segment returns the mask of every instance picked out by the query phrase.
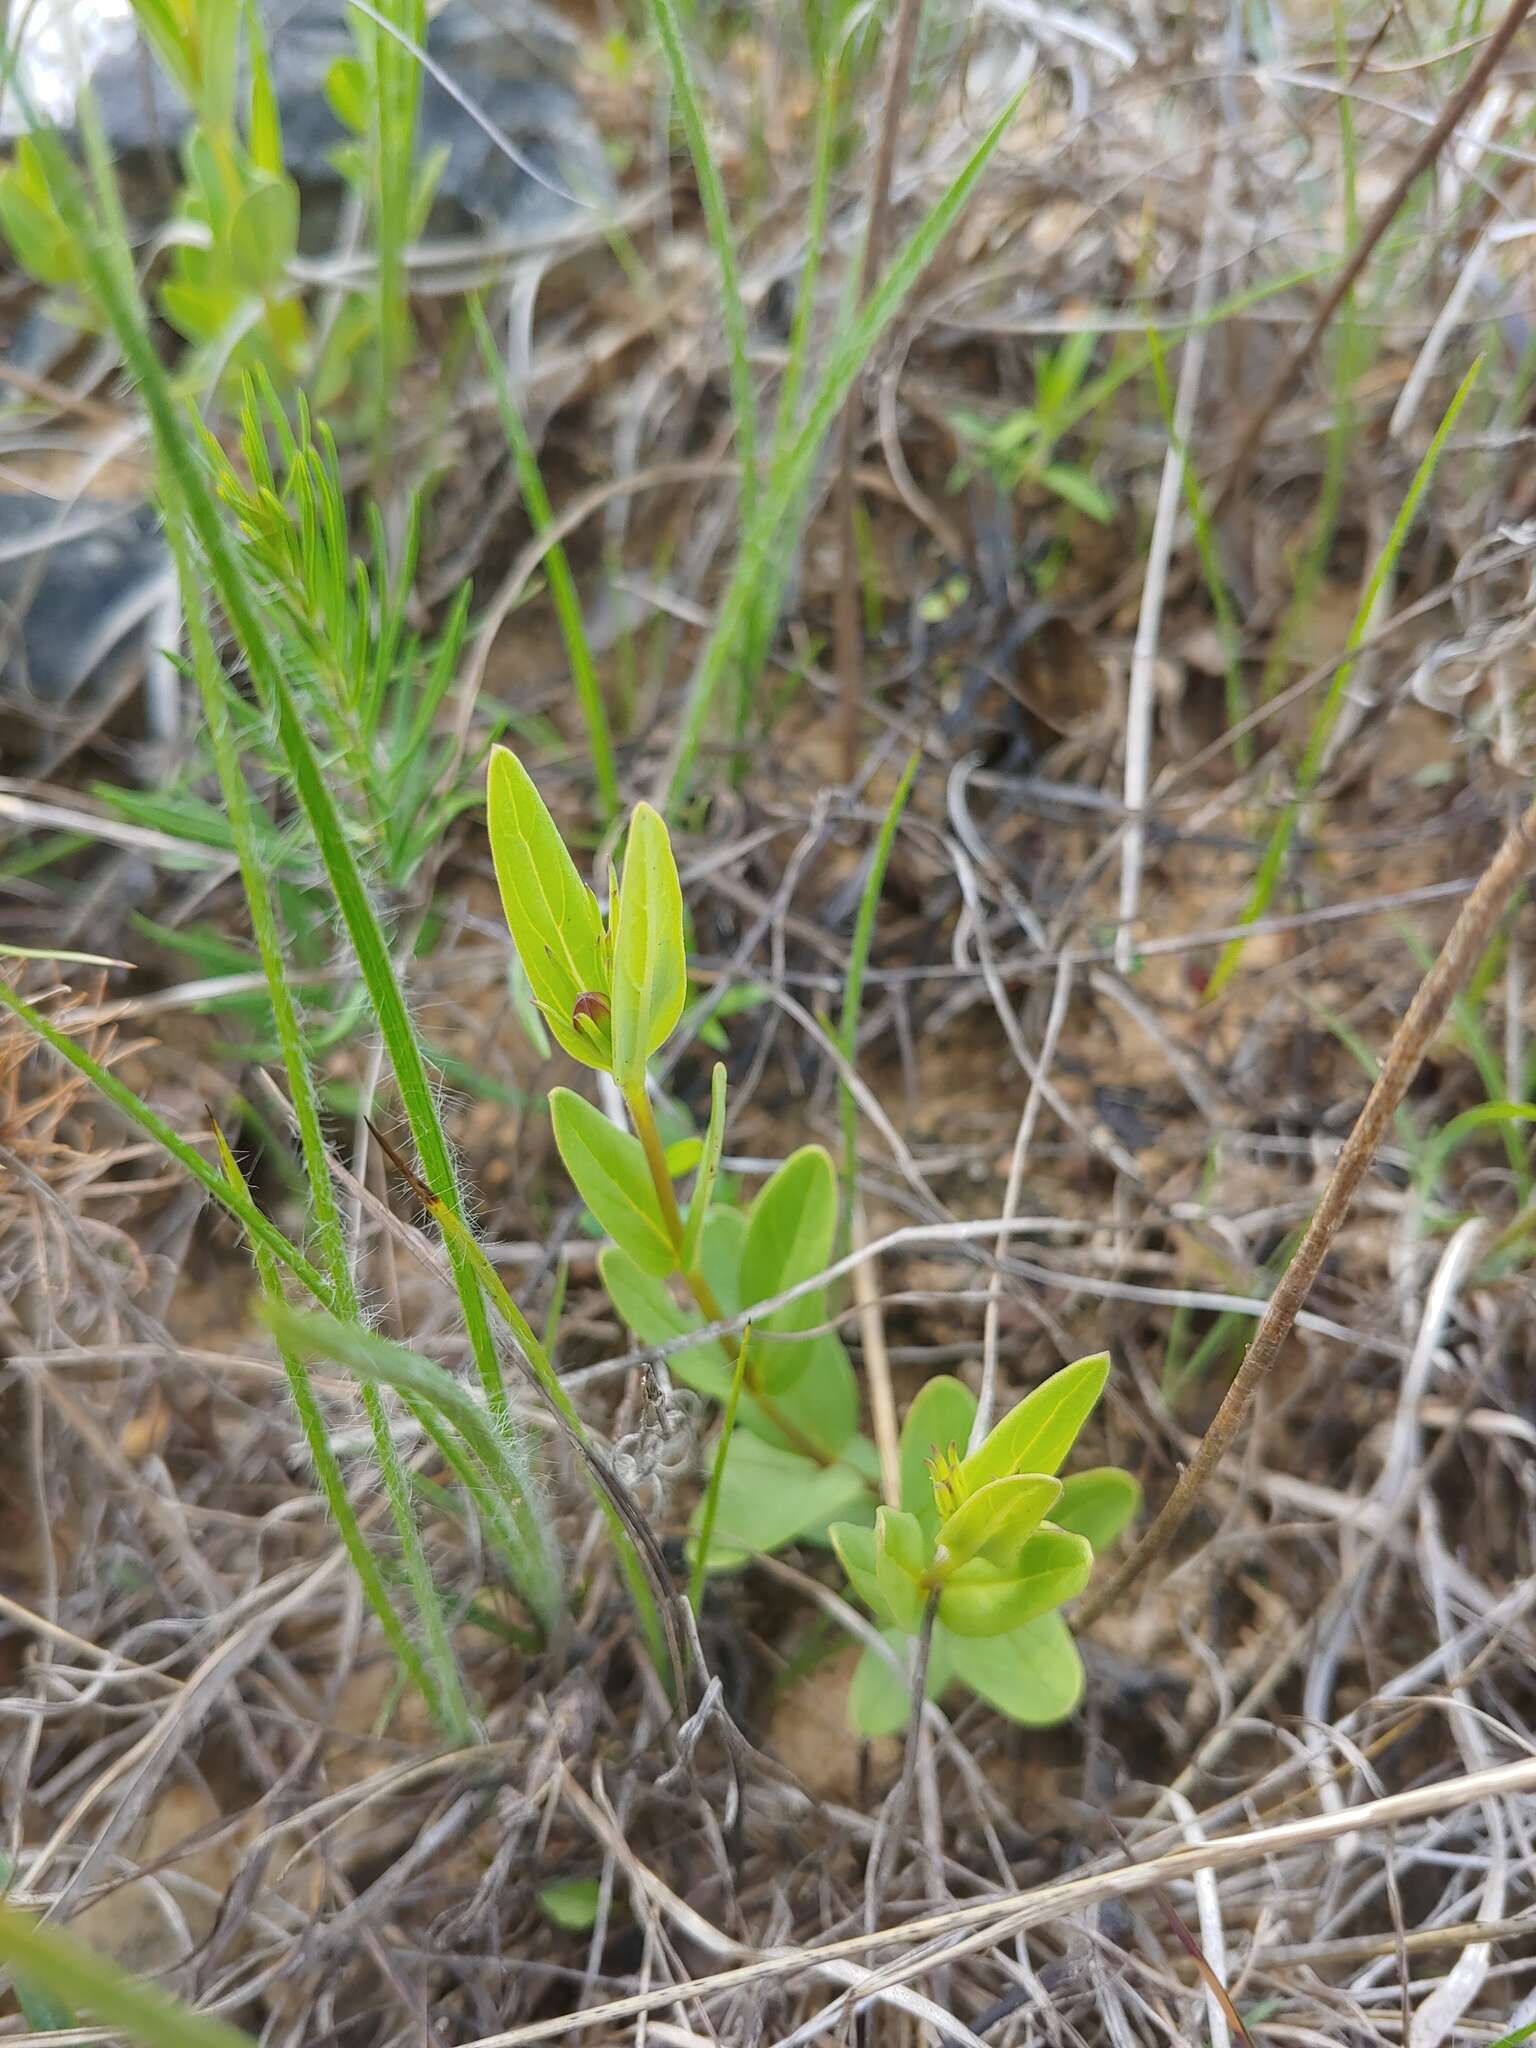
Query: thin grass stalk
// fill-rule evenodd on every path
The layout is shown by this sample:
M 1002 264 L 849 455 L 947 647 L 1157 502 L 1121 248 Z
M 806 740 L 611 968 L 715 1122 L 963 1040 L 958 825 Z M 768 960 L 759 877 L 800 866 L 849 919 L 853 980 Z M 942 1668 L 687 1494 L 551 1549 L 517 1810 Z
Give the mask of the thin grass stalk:
M 670 1606 L 670 1593 L 660 1555 L 647 1559 L 614 1498 L 614 1489 L 592 1438 L 554 1367 L 546 1349 L 511 1296 L 481 1245 L 463 1222 L 445 1210 L 388 1146 L 395 1166 L 406 1175 L 418 1197 L 431 1210 L 444 1234 L 458 1241 L 523 1356 L 535 1384 L 579 1450 L 594 1499 L 604 1519 L 657 1670 L 665 1676 L 670 1664 L 674 1678 L 681 1682 L 685 1668 L 660 1619 Z
M 822 85 L 818 102 L 807 220 L 807 247 L 799 278 L 785 366 L 776 407 L 768 463 L 771 478 L 790 444 L 809 348 L 830 203 L 833 150 L 841 104 L 841 50 L 836 47 L 824 62 Z M 753 693 L 766 663 L 768 644 L 780 611 L 789 564 L 780 560 L 760 592 L 745 635 L 738 688 L 735 728 L 738 742 L 745 734 Z
M 699 1528 L 689 1586 L 689 1601 L 696 1615 L 701 1611 L 710 1553 L 729 1448 L 734 1432 L 740 1399 L 747 1377 L 751 1329 L 749 1324 L 743 1331 L 724 1410 L 720 1435 L 701 1512 Z
M 564 548 L 557 540 L 548 547 L 543 562 L 585 724 L 603 823 L 611 823 L 621 807 L 610 726 L 579 598 Z M 549 534 L 554 519 L 535 451 L 509 385 L 504 364 L 477 294 L 467 300 L 470 322 L 495 393 L 502 424 L 516 467 L 524 504 L 536 535 Z
M 5 1008 L 79 1073 L 132 1124 L 147 1135 L 229 1212 L 256 1244 L 260 1244 L 324 1306 L 333 1305 L 329 1281 L 263 1213 L 243 1189 L 235 1189 L 153 1109 L 1 978 L 0 1007 Z
M 1446 443 L 1477 380 L 1484 358 L 1478 357 L 1466 372 L 1417 470 L 1365 588 L 1346 639 L 1346 658 L 1339 664 L 1312 725 L 1296 782 L 1296 793 L 1287 804 L 1268 841 L 1241 922 L 1248 925 L 1265 914 L 1277 886 L 1303 804 L 1320 779 L 1330 742 L 1355 665 L 1355 657 L 1368 632 L 1378 598 L 1394 569 Z M 1213 1000 L 1229 982 L 1240 962 L 1246 938 L 1231 939 L 1223 950 L 1206 990 L 1206 1000 Z
M 157 455 L 167 482 L 167 511 L 184 513 L 243 652 L 259 698 L 273 717 L 296 794 L 312 831 L 372 1002 L 427 1182 L 456 1216 L 461 1214 L 461 1196 L 421 1050 L 386 941 L 328 784 L 248 584 L 222 523 L 209 483 L 172 398 L 170 386 L 143 324 L 142 306 L 123 234 L 112 169 L 96 114 L 87 101 L 82 108 L 81 132 L 107 229 L 93 216 L 73 165 L 55 136 L 39 134 L 56 200 L 149 414 Z M 471 1350 L 493 1413 L 505 1423 L 506 1399 L 482 1293 L 458 1246 L 447 1246 Z M 542 1546 L 529 1571 L 547 1579 L 552 1563 Z
M 830 426 L 870 352 L 887 328 L 966 204 L 1024 97 L 1022 89 L 1006 106 L 955 179 L 900 252 L 856 316 L 834 344 L 795 440 L 769 479 L 739 551 L 711 633 L 690 686 L 661 808 L 673 816 L 691 787 L 699 748 L 728 665 L 737 656 L 743 631 L 764 578 L 772 574 L 771 556 L 790 511 L 802 494 Z
M 504 1430 L 465 1384 L 426 1358 L 357 1325 L 298 1312 L 283 1302 L 269 1309 L 269 1320 L 278 1339 L 304 1354 L 329 1356 L 373 1384 L 388 1386 L 433 1419 L 425 1425 L 478 1506 L 488 1507 L 484 1483 L 465 1466 L 465 1450 L 481 1467 L 511 1518 L 492 1505 L 489 1512 L 513 1558 L 518 1543 L 527 1543 L 526 1522 L 531 1506 L 525 1482 Z M 551 1570 L 536 1578 L 524 1563 L 518 1584 L 547 1633 L 555 1628 L 563 1612 L 563 1595 L 558 1574 Z M 444 1421 L 463 1443 L 455 1446 L 442 1432 Z
M 850 1071 L 856 1066 L 857 1042 L 864 982 L 871 950 L 878 904 L 901 816 L 907 804 L 921 758 L 921 750 L 914 750 L 903 770 L 882 821 L 859 904 L 846 979 L 837 1042 Z M 839 1102 L 843 1144 L 841 1168 L 838 1252 L 842 1256 L 850 1247 L 857 1170 L 858 1106 L 847 1080 L 839 1078 Z
M 741 464 L 740 515 L 743 531 L 751 521 L 758 495 L 756 397 L 748 354 L 747 328 L 733 228 L 722 181 L 709 141 L 674 0 L 649 0 L 649 10 L 667 65 L 673 93 L 693 164 L 707 231 L 717 266 L 729 362 L 729 377 L 737 450 Z
M 443 1733 L 451 1740 L 468 1741 L 473 1729 L 452 1652 L 443 1667 L 431 1669 L 403 1625 L 379 1564 L 368 1545 L 356 1515 L 305 1364 L 292 1347 L 278 1343 L 279 1356 L 323 1496 L 360 1585 L 404 1671 L 422 1694 Z M 379 1456 L 387 1494 L 408 1565 L 407 1576 L 420 1608 L 422 1580 L 410 1563 L 414 1551 L 422 1569 L 430 1606 L 441 1620 L 439 1595 L 421 1550 L 414 1509 L 375 1389 L 364 1387 L 365 1402 L 377 1445 L 381 1427 L 389 1452 Z M 252 1249 L 263 1294 L 270 1310 L 284 1299 L 277 1263 L 259 1244 Z M 244 1177 L 222 1132 L 215 1125 L 215 1137 L 227 1181 L 247 1192 Z M 434 1656 L 446 1642 L 446 1629 L 423 1626 L 429 1650 Z M 407 1507 L 403 1526 L 396 1512 L 403 1496 Z
M 1176 403 L 1161 339 L 1151 327 L 1146 331 L 1149 357 L 1165 431 L 1180 458 L 1180 473 L 1184 497 L 1194 533 L 1199 561 L 1215 615 L 1223 665 L 1227 718 L 1232 726 L 1246 718 L 1251 707 L 1242 674 L 1239 653 L 1241 633 L 1236 607 L 1221 569 L 1215 535 L 1201 486 L 1189 458 L 1189 448 L 1180 446 L 1176 418 Z M 1239 769 L 1247 770 L 1252 758 L 1252 734 L 1243 731 L 1234 742 L 1233 753 Z

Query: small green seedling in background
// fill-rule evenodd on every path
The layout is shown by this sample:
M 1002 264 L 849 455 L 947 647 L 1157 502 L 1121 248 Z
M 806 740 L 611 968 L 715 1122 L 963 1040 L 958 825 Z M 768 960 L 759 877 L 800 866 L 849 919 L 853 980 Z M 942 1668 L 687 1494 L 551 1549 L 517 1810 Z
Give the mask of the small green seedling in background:
M 1037 1727 L 1065 1719 L 1077 1705 L 1083 1686 L 1082 1662 L 1058 1609 L 1085 1589 L 1097 1552 L 1113 1542 L 1137 1510 L 1140 1488 L 1128 1472 L 1102 1467 L 1059 1480 L 1055 1477 L 1100 1396 L 1110 1368 L 1107 1354 L 1098 1354 L 1061 1369 L 1017 1404 L 968 1455 L 961 1455 L 975 1422 L 976 1399 L 960 1381 L 942 1376 L 927 1382 L 911 1405 L 900 1441 L 901 1505 L 880 1507 L 873 1527 L 836 1523 L 828 1533 L 855 1591 L 876 1618 L 892 1651 L 923 1632 L 933 1608 L 925 1690 L 935 1700 L 959 1682 L 1016 1722 Z M 900 1663 L 867 1648 L 856 1671 L 848 1704 L 853 1727 L 868 1737 L 892 1732 L 903 1726 L 909 1711 L 908 1685 Z
M 981 470 L 987 472 L 1001 490 L 1010 495 L 1023 489 L 1043 489 L 1098 523 L 1111 523 L 1115 503 L 1080 463 L 1056 459 L 1057 445 L 1079 418 L 1077 399 L 1089 371 L 1098 338 L 1095 330 L 1085 329 L 1066 337 L 1057 349 L 1039 348 L 1033 354 L 1035 403 L 994 420 L 961 410 L 950 418 L 965 450 L 951 475 L 950 489 L 957 488 Z
M 379 289 L 346 294 L 332 318 L 313 319 L 292 270 L 299 243 L 301 194 L 285 163 L 280 115 L 260 19 L 239 0 L 133 0 L 133 12 L 146 43 L 191 110 L 192 121 L 179 150 L 181 180 L 156 268 L 158 310 L 190 347 L 179 369 L 193 385 L 237 394 L 244 375 L 260 370 L 287 394 L 303 389 L 316 407 L 331 407 L 355 386 L 360 355 L 377 355 L 387 330 L 391 344 L 378 363 L 387 397 L 405 364 L 411 338 L 399 262 L 384 261 L 423 231 L 446 156 L 440 149 L 413 168 L 414 85 L 386 96 L 371 78 L 379 62 L 414 79 L 415 64 L 360 14 L 350 23 L 360 55 L 336 60 L 325 82 L 331 109 L 350 134 L 333 159 L 373 221 L 380 255 Z M 48 308 L 61 321 L 95 330 L 109 327 L 76 240 L 64 220 L 45 156 L 30 137 L 22 137 L 0 178 L 0 226 L 21 268 L 54 292 Z M 389 164 L 393 185 L 385 191 L 377 167 Z M 87 97 L 80 110 L 83 123 L 95 118 Z
M 601 1881 L 595 1877 L 556 1879 L 539 1888 L 535 1896 L 540 1909 L 553 1926 L 569 1932 L 587 1932 L 595 1925 L 601 1900 Z
M 966 1457 L 976 1401 L 957 1380 L 934 1379 L 916 1396 L 903 1434 L 901 1506 L 878 1504 L 879 1456 L 859 1430 L 858 1385 L 819 1280 L 833 1258 L 839 1211 L 838 1180 L 826 1149 L 808 1144 L 787 1158 L 745 1208 L 721 1197 L 727 1087 L 724 1065 L 713 1068 L 709 1124 L 701 1143 L 667 1153 L 647 1091 L 647 1068 L 683 1015 L 687 973 L 681 893 L 666 825 L 648 805 L 636 806 L 606 921 L 521 762 L 500 746 L 491 755 L 487 811 L 493 857 L 509 927 L 546 1032 L 579 1062 L 614 1078 L 633 1127 L 623 1131 L 581 1094 L 559 1087 L 550 1096 L 555 1143 L 577 1189 L 609 1243 L 598 1264 L 611 1301 L 642 1344 L 668 1345 L 674 1377 L 723 1406 L 725 1423 L 693 1532 L 694 1602 L 707 1574 L 799 1540 L 834 1544 L 855 1590 L 897 1640 L 922 1632 L 930 1600 L 936 1606 L 927 1684 L 935 1698 L 956 1678 L 1013 1718 L 1037 1726 L 1069 1715 L 1081 1694 L 1082 1668 L 1058 1610 L 1086 1585 L 1096 1550 L 1114 1539 L 1138 1506 L 1136 1482 L 1113 1469 L 1054 1478 L 1102 1391 L 1109 1364 L 1102 1354 L 1064 1369 L 1027 1397 Z M 899 1672 L 873 1651 L 861 1662 L 850 1708 L 856 1729 L 870 1735 L 901 1724 L 907 1697 Z M 777 1301 L 754 1318 L 731 1354 L 703 1328 Z M 694 1178 L 685 1203 L 676 1184 L 684 1170 Z

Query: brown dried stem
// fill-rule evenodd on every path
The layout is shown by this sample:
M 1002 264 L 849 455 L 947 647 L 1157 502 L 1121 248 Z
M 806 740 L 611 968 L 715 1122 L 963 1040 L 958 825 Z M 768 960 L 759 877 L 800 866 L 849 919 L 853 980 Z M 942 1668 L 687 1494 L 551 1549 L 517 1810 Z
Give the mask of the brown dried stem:
M 1485 951 L 1500 917 L 1536 858 L 1536 807 L 1533 803 L 1514 824 L 1459 913 L 1440 954 L 1428 970 L 1395 1033 L 1370 1095 L 1345 1143 L 1310 1224 L 1272 1296 L 1239 1371 L 1169 1499 L 1129 1557 L 1109 1579 L 1091 1593 L 1076 1616 L 1081 1625 L 1096 1619 L 1162 1556 L 1189 1515 L 1217 1464 L 1232 1446 L 1258 1390 L 1276 1362 L 1391 1121 L 1452 1004 Z

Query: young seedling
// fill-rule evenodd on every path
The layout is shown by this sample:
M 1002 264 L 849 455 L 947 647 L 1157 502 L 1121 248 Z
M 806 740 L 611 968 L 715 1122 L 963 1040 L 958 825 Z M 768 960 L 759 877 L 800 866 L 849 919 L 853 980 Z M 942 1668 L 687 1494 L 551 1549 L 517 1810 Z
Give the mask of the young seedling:
M 831 1517 L 869 1510 L 878 1463 L 873 1446 L 858 1434 L 858 1394 L 842 1340 L 827 1331 L 824 1291 L 810 1284 L 832 1259 L 838 1188 L 831 1158 L 821 1146 L 804 1146 L 784 1162 L 746 1209 L 717 1198 L 727 1103 L 725 1068 L 714 1067 L 710 1121 L 698 1152 L 685 1210 L 648 1092 L 647 1070 L 682 1015 L 687 979 L 681 892 L 666 826 L 650 806 L 636 806 L 608 918 L 581 879 L 548 810 L 516 756 L 496 747 L 489 769 L 488 816 L 493 857 L 507 920 L 535 1003 L 550 1037 L 579 1062 L 614 1078 L 632 1127 L 622 1131 L 588 1100 L 565 1087 L 551 1091 L 552 1124 L 563 1163 L 609 1244 L 599 1259 L 604 1283 L 621 1317 L 644 1343 L 667 1344 L 803 1286 L 799 1298 L 759 1317 L 731 1355 L 713 1339 L 672 1354 L 674 1377 L 733 1411 L 700 1517 L 694 1577 L 696 1595 L 705 1572 L 802 1538 L 823 1540 Z
M 927 1382 L 911 1405 L 900 1440 L 901 1504 L 878 1508 L 873 1527 L 836 1523 L 828 1533 L 855 1592 L 879 1621 L 892 1657 L 866 1648 L 850 1688 L 850 1721 L 863 1736 L 893 1733 L 906 1723 L 910 1701 L 900 1653 L 903 1639 L 921 1635 L 933 1607 L 926 1673 L 926 1695 L 936 1700 L 958 1681 L 1008 1717 L 1030 1727 L 1059 1722 L 1074 1710 L 1084 1685 L 1081 1661 L 1059 1609 L 1085 1589 L 1097 1552 L 1115 1539 L 1138 1508 L 1140 1488 L 1128 1473 L 1108 1467 L 1055 1478 L 1106 1384 L 1108 1355 L 1098 1353 L 1061 1369 L 1019 1402 L 968 1455 L 962 1455 L 976 1417 L 976 1399 L 960 1381 L 942 1376 Z
M 725 1424 L 695 1525 L 692 1594 L 697 1604 L 706 1574 L 795 1541 L 829 1542 L 893 1645 L 921 1633 L 934 1607 L 927 1685 L 935 1699 L 958 1679 L 1014 1719 L 1037 1726 L 1069 1715 L 1082 1692 L 1082 1667 L 1058 1609 L 1086 1586 L 1096 1551 L 1111 1542 L 1136 1510 L 1139 1489 L 1127 1473 L 1109 1469 L 1055 1478 L 1101 1393 L 1109 1367 L 1103 1354 L 1066 1367 L 1021 1401 L 968 1456 L 976 1400 L 957 1380 L 930 1380 L 913 1402 L 901 1440 L 901 1504 L 878 1505 L 879 1456 L 859 1430 L 858 1387 L 842 1341 L 828 1329 L 823 1274 L 832 1258 L 839 1205 L 831 1157 L 815 1144 L 792 1153 L 744 1209 L 721 1195 L 727 1092 L 725 1066 L 714 1066 L 708 1130 L 686 1153 L 694 1184 L 685 1203 L 647 1091 L 647 1069 L 682 1015 L 687 975 L 681 893 L 666 825 L 647 805 L 636 806 L 606 922 L 522 763 L 499 746 L 490 757 L 488 812 L 492 852 L 508 923 L 546 1032 L 579 1062 L 614 1078 L 633 1128 L 622 1131 L 586 1098 L 559 1087 L 550 1096 L 553 1130 L 564 1164 L 608 1244 L 598 1262 L 611 1301 L 642 1343 L 665 1345 L 674 1377 L 721 1405 Z M 908 1710 L 899 1657 L 866 1653 L 850 1698 L 854 1727 L 868 1735 L 900 1727 Z M 740 1318 L 762 1305 L 731 1354 L 713 1337 L 671 1348 L 709 1325 Z

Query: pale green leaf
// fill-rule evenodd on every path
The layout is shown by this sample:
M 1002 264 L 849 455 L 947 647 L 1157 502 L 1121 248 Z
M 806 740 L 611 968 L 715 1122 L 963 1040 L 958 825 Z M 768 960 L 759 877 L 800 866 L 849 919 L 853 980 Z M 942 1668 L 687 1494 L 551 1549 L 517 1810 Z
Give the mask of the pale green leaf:
M 601 1882 L 596 1876 L 555 1880 L 540 1887 L 536 1893 L 537 1903 L 547 1919 L 556 1926 L 567 1931 L 584 1933 L 595 1925 L 601 1898 Z
M 867 1486 L 861 1474 L 846 1463 L 820 1467 L 808 1458 L 767 1443 L 761 1437 L 738 1430 L 733 1436 L 725 1462 L 710 1561 L 713 1570 L 752 1554 L 777 1550 L 810 1531 L 822 1530 L 864 1496 Z
M 983 1638 L 951 1637 L 948 1648 L 955 1678 L 1009 1719 L 1028 1727 L 1046 1727 L 1067 1719 L 1079 1705 L 1084 1689 L 1083 1664 L 1066 1624 L 1060 1615 L 1051 1611 L 1005 1633 Z
M 980 1447 L 962 1463 L 961 1476 L 966 1491 L 973 1491 L 991 1480 L 1017 1473 L 1054 1474 L 1067 1455 L 1102 1392 L 1110 1368 L 1107 1352 L 1083 1358 L 1055 1373 L 1001 1418 Z
M 27 1980 L 35 1993 L 44 1992 L 75 2010 L 86 2009 L 115 2036 L 121 2035 L 154 2048 L 255 2048 L 251 2036 L 210 2014 L 202 2013 L 128 1972 L 61 1927 L 43 1923 L 0 1902 L 0 1964 Z
M 976 1413 L 976 1398 L 962 1382 L 946 1374 L 929 1379 L 919 1390 L 909 1408 L 900 1436 L 901 1505 L 934 1530 L 938 1522 L 928 1468 L 928 1459 L 944 1454 L 952 1445 L 963 1454 Z
M 324 92 L 331 109 L 340 123 L 357 134 L 366 134 L 369 124 L 366 74 L 362 65 L 356 58 L 339 57 L 329 67 L 324 78 Z
M 494 747 L 488 772 L 488 825 L 491 850 L 506 920 L 535 1000 L 550 1032 L 566 1052 L 586 1065 L 605 1070 L 611 1066 L 610 983 L 601 915 L 595 897 L 583 884 L 553 820 L 521 762 L 507 748 Z M 598 1000 L 577 1010 L 584 995 Z
M 13 165 L 0 174 L 0 225 L 21 268 L 37 281 L 57 288 L 75 282 L 78 268 L 57 215 L 44 204 L 24 184 Z
M 881 1588 L 877 1568 L 876 1536 L 874 1529 L 853 1523 L 837 1522 L 828 1527 L 828 1538 L 854 1591 L 882 1624 L 891 1624 L 894 1618 Z
M 911 1683 L 894 1669 L 883 1655 L 866 1647 L 857 1664 L 850 1688 L 848 1710 L 850 1728 L 868 1740 L 898 1733 L 907 1727 L 911 1712 Z M 926 1699 L 939 1700 L 952 1681 L 953 1670 L 950 1646 L 941 1627 L 935 1626 L 931 1640 L 925 1688 Z M 893 1629 L 881 1632 L 901 1662 L 915 1656 L 915 1640 Z
M 948 1579 L 940 1596 L 939 1617 L 954 1634 L 967 1637 L 997 1635 L 1057 1607 L 1081 1592 L 1093 1570 L 1093 1551 L 1085 1538 L 1045 1526 L 1028 1539 L 1014 1564 L 1002 1567 L 983 1557 L 971 1560 Z
M 883 1505 L 877 1512 L 875 1527 L 875 1567 L 877 1584 L 892 1618 L 909 1634 L 920 1630 L 927 1596 L 920 1580 L 928 1562 L 928 1546 L 915 1516 Z
M 1142 1490 L 1134 1476 L 1117 1467 L 1100 1467 L 1073 1474 L 1064 1482 L 1059 1503 L 1049 1511 L 1054 1525 L 1085 1537 L 1097 1554 L 1111 1545 L 1140 1509 Z
M 554 1136 L 568 1174 L 602 1230 L 646 1272 L 661 1277 L 675 1270 L 675 1253 L 664 1224 L 642 1146 L 633 1135 L 615 1128 L 594 1105 L 567 1089 L 556 1088 L 549 1097 Z
M 621 1088 L 632 1089 L 642 1085 L 647 1060 L 665 1041 L 679 1020 L 686 993 L 686 963 L 681 890 L 666 824 L 651 806 L 641 803 L 633 812 L 626 846 L 613 941 L 612 1018 L 613 1073 Z
M 1067 464 L 1048 464 L 1042 474 L 1041 481 L 1058 496 L 1075 509 L 1101 524 L 1113 523 L 1114 505 L 1108 494 L 1083 471 Z
M 836 1219 L 836 1181 L 830 1157 L 823 1147 L 812 1145 L 797 1150 L 770 1178 L 751 1205 L 741 1258 L 740 1291 L 744 1308 L 767 1299 L 822 1270 L 830 1259 Z M 784 1340 L 825 1320 L 824 1292 L 818 1289 L 754 1323 L 759 1342 L 755 1354 L 758 1383 L 775 1398 L 793 1388 L 814 1361 L 813 1348 Z
M 271 75 L 269 56 L 259 17 L 254 9 L 248 10 L 246 22 L 249 69 L 250 73 L 248 143 L 252 163 L 258 172 L 271 179 L 281 179 L 285 173 L 279 107 Z
M 1060 1498 L 1063 1490 L 1057 1480 L 1036 1475 L 1015 1475 L 988 1483 L 967 1498 L 939 1528 L 938 1540 L 947 1556 L 943 1561 L 946 1569 L 957 1568 L 979 1555 L 1001 1564 L 1009 1564 Z
M 278 285 L 297 247 L 299 200 L 296 187 L 287 178 L 256 183 L 241 199 L 229 221 L 227 251 L 231 272 L 246 291 L 260 296 Z

